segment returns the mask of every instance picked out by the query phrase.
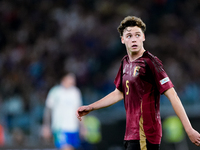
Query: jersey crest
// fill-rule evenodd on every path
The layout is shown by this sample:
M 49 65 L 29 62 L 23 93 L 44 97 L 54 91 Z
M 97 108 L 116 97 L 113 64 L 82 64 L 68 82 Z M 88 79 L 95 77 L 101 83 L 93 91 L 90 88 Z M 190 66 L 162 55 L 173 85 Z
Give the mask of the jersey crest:
M 139 75 L 139 71 L 141 67 L 139 66 L 135 66 L 133 67 L 131 63 L 130 67 L 128 64 L 126 64 L 123 70 L 123 74 L 126 74 L 124 73 L 131 75 L 129 76 L 135 77 Z
M 139 71 L 141 67 L 139 66 L 135 66 L 133 74 L 133 77 L 136 77 L 139 73 Z

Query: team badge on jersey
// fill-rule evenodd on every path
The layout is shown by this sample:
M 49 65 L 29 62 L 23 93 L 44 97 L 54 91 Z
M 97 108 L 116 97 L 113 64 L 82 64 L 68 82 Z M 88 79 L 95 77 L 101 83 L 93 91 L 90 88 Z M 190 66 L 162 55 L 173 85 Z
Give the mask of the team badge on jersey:
M 134 77 L 138 75 L 139 74 L 140 66 L 136 66 L 134 69 L 133 76 Z

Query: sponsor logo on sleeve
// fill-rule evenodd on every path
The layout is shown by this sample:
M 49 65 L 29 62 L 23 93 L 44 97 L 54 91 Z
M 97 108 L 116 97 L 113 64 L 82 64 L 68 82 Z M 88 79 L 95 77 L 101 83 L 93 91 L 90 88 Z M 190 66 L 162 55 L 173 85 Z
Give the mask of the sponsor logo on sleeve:
M 169 77 L 167 77 L 161 80 L 160 81 L 161 85 L 162 85 L 168 82 L 169 80 L 170 82 Z

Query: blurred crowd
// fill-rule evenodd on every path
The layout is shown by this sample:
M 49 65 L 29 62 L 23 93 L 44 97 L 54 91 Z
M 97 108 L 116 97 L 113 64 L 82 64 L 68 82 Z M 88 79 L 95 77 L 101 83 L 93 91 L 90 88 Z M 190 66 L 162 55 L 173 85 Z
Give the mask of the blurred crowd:
M 78 86 L 81 90 L 83 95 L 83 103 L 87 104 L 96 100 L 111 91 L 115 88 L 113 82 L 122 58 L 126 54 L 125 47 L 121 43 L 117 28 L 121 20 L 128 15 L 134 15 L 140 17 L 147 25 L 145 49 L 157 56 L 162 60 L 164 67 L 174 84 L 184 103 L 194 105 L 199 102 L 200 90 L 200 31 L 200 2 L 196 0 L 154 0 L 150 1 L 144 0 L 128 0 L 124 1 L 116 0 L 0 0 L 0 123 L 4 126 L 6 134 L 6 144 L 14 144 L 13 140 L 19 143 L 19 139 L 15 139 L 15 134 L 22 134 L 22 132 L 31 136 L 30 138 L 38 137 L 40 134 L 40 127 L 42 119 L 44 104 L 48 91 L 51 87 L 57 83 L 62 71 L 67 70 L 74 72 L 77 76 Z

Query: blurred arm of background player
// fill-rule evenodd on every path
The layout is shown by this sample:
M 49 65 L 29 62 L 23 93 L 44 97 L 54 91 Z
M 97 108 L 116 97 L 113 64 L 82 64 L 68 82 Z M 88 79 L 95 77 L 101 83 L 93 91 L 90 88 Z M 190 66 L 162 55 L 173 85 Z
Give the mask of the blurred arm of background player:
M 50 140 L 51 136 L 52 136 L 51 129 L 51 109 L 47 107 L 45 107 L 43 119 L 42 132 L 43 133 L 41 133 L 43 138 L 47 141 Z

